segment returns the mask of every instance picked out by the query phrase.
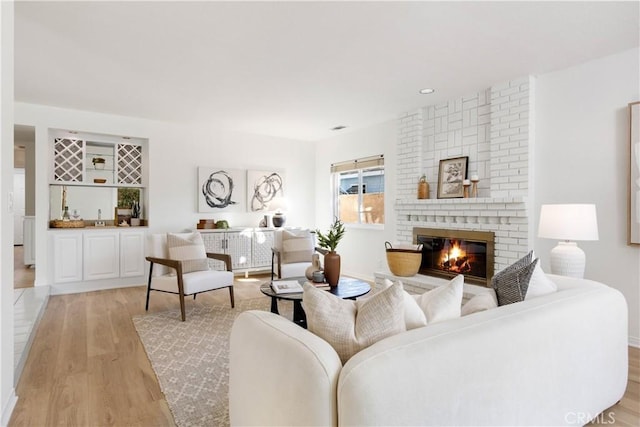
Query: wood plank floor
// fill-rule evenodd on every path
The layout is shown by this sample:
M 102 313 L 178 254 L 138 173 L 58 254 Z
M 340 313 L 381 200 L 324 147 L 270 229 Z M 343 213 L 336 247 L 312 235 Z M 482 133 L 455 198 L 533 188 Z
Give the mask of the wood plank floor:
M 136 287 L 69 295 L 51 296 L 17 388 L 19 399 L 8 426 L 52 426 L 56 425 L 77 426 L 174 426 L 171 414 L 145 352 L 131 320 L 132 316 L 144 313 L 145 287 Z M 640 426 L 640 349 L 630 348 L 629 368 L 630 372 L 627 391 L 622 400 L 595 420 L 593 425 Z M 236 279 L 235 290 L 236 300 L 262 297 L 258 289 L 264 278 Z M 156 312 L 178 307 L 177 296 L 155 292 L 151 296 L 150 311 Z M 187 299 L 189 304 L 229 304 L 228 291 L 220 290 L 198 296 L 197 300 Z

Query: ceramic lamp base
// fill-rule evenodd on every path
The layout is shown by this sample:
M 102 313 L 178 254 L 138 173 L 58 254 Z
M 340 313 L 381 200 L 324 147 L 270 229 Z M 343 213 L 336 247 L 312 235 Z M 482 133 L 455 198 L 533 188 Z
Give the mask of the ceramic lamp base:
M 285 215 L 277 213 L 275 213 L 272 218 L 272 222 L 274 227 L 278 228 L 284 226 L 286 219 Z
M 550 262 L 551 264 L 551 273 L 570 277 L 583 278 L 586 264 L 586 257 L 584 251 L 577 246 L 577 243 L 573 242 L 559 242 L 557 246 L 552 249 Z

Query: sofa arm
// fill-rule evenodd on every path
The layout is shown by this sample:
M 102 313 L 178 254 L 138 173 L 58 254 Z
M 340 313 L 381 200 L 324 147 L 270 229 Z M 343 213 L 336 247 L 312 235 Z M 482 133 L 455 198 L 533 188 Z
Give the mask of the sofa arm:
M 262 311 L 248 311 L 240 314 L 235 321 L 231 332 L 229 364 L 229 404 L 230 422 L 232 426 L 247 426 L 251 425 L 272 426 L 278 425 L 337 426 L 336 387 L 342 366 L 337 354 L 327 342 L 279 315 Z

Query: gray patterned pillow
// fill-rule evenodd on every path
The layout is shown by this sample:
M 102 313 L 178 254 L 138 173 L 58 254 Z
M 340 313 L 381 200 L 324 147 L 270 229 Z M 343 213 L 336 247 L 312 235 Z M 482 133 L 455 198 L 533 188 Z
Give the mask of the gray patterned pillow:
M 532 263 L 533 251 L 530 251 L 527 255 L 501 271 L 494 276 L 492 280 L 492 287 L 496 292 L 498 303 L 500 306 L 523 301 L 526 295 L 532 275 L 539 260 L 535 259 Z
M 201 236 L 199 232 L 181 233 L 179 234 L 167 233 L 167 246 L 169 259 L 182 261 L 183 270 L 183 274 L 195 271 L 203 271 L 209 269 L 208 264 L 205 247 Z

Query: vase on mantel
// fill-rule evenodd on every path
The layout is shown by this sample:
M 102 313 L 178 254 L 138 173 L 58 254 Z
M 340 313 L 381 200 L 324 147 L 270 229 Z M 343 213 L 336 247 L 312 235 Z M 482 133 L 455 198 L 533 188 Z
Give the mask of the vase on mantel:
M 339 281 L 340 273 L 340 255 L 334 251 L 330 251 L 324 255 L 324 269 L 325 279 L 329 286 L 333 288 L 337 286 Z

